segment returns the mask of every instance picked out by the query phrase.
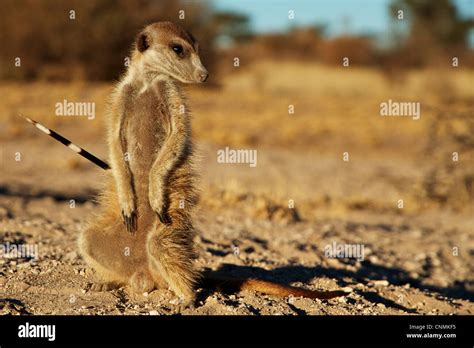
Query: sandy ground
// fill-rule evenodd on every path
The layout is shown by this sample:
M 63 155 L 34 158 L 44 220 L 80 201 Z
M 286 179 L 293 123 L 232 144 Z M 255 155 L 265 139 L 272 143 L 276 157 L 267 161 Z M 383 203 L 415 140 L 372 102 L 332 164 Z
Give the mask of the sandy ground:
M 38 260 L 4 258 L 0 260 L 0 313 L 9 314 L 252 314 L 472 314 L 474 310 L 473 300 L 472 261 L 474 216 L 449 213 L 399 214 L 395 211 L 369 212 L 351 204 L 337 217 L 331 202 L 320 202 L 299 211 L 297 198 L 294 211 L 286 208 L 287 202 L 273 200 L 264 193 L 259 193 L 251 187 L 288 187 L 301 185 L 301 172 L 314 177 L 315 187 L 304 187 L 316 196 L 327 195 L 335 197 L 333 180 L 345 181 L 364 172 L 366 180 L 378 175 L 380 170 L 377 165 L 367 168 L 368 160 L 347 170 L 340 159 L 297 157 L 284 151 L 261 150 L 257 168 L 250 168 L 246 165 L 220 165 L 215 162 L 215 147 L 200 143 L 203 195 L 196 217 L 199 234 L 197 241 L 200 268 L 219 269 L 227 275 L 258 277 L 312 289 L 329 290 L 350 286 L 354 291 L 344 299 L 314 300 L 303 298 L 280 298 L 254 293 L 225 294 L 213 289 L 199 289 L 195 308 L 182 308 L 168 289 L 156 290 L 149 294 L 135 295 L 127 288 L 103 292 L 88 291 L 95 276 L 78 255 L 75 242 L 78 232 L 96 206 L 91 202 L 97 186 L 98 170 L 87 164 L 72 169 L 67 162 L 75 155 L 61 146 L 51 146 L 52 140 L 40 136 L 20 142 L 9 142 L 3 149 L 4 155 L 26 147 L 25 159 L 15 164 L 12 160 L 0 177 L 0 230 L 2 243 L 38 245 Z M 324 246 L 333 243 L 364 243 L 364 261 L 324 257 Z M 100 155 L 104 149 L 92 143 L 83 144 Z M 221 184 L 230 177 L 241 187 L 232 189 L 232 183 Z M 396 190 L 384 181 L 386 195 Z M 42 165 L 54 157 L 56 166 Z M 453 255 L 452 247 L 459 247 L 459 255 Z M 72 209 L 70 199 L 76 200 Z

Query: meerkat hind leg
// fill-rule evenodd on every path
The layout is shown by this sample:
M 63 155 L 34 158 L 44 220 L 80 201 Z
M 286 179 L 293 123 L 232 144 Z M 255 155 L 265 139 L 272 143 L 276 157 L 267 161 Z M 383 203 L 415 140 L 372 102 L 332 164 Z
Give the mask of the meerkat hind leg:
M 140 289 L 139 283 L 144 289 L 148 290 L 151 286 L 145 281 L 152 276 L 145 277 L 148 273 L 149 275 L 145 244 L 145 236 L 131 236 L 126 230 L 118 216 L 113 223 L 111 213 L 108 219 L 104 219 L 104 217 L 82 232 L 78 242 L 79 246 L 80 252 L 87 264 L 96 271 L 101 281 L 108 285 L 98 285 L 93 288 L 106 289 L 111 287 L 129 284 L 134 288 Z
M 175 294 L 189 301 L 194 298 L 194 288 L 198 275 L 193 264 L 195 257 L 192 241 L 192 232 L 187 229 L 178 229 L 170 225 L 161 224 L 158 220 L 155 226 L 149 233 L 147 244 L 147 249 L 149 254 L 150 269 L 154 277 L 162 278 Z M 173 219 L 172 213 L 170 218 Z

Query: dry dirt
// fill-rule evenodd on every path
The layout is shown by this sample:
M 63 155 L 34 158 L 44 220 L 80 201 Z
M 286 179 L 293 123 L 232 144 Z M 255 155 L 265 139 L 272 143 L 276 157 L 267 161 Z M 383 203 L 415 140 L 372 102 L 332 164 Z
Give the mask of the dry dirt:
M 399 135 L 397 144 L 393 135 L 376 131 L 363 137 L 351 127 L 364 122 L 348 124 L 324 118 L 317 137 L 328 135 L 315 146 L 301 144 L 316 121 L 309 117 L 298 129 L 293 123 L 288 134 L 277 128 L 254 127 L 251 133 L 239 129 L 244 138 L 234 139 L 235 134 L 224 130 L 240 111 L 244 121 L 249 110 L 227 107 L 215 98 L 220 94 L 234 100 L 233 91 L 191 92 L 202 180 L 202 199 L 196 213 L 198 260 L 199 267 L 217 270 L 236 277 L 249 276 L 271 280 L 315 290 L 331 290 L 343 287 L 353 288 L 353 292 L 345 298 L 329 300 L 313 300 L 305 298 L 280 298 L 249 292 L 226 294 L 214 289 L 198 289 L 194 308 L 182 308 L 177 299 L 167 288 L 136 296 L 127 288 L 102 292 L 87 290 L 96 277 L 77 253 L 76 239 L 80 230 L 96 207 L 92 200 L 97 191 L 100 170 L 23 122 L 4 118 L 0 132 L 2 169 L 0 173 L 0 244 L 34 245 L 38 247 L 38 259 L 0 257 L 0 314 L 177 314 L 313 314 L 474 314 L 473 293 L 474 214 L 469 194 L 452 185 L 442 191 L 446 199 L 437 202 L 423 187 L 431 168 L 438 168 L 438 158 L 434 156 L 420 160 L 425 142 L 418 144 L 424 124 Z M 100 157 L 106 158 L 106 150 L 99 125 L 89 129 L 91 122 L 77 119 L 74 124 L 60 123 L 57 129 Z M 255 169 L 243 164 L 216 164 L 216 150 L 224 146 L 258 148 L 258 164 Z M 324 247 L 333 243 L 364 245 L 364 260 L 325 257 Z M 8 116 L 21 112 L 21 86 L 8 98 L 9 86 L 4 86 Z M 234 115 L 230 122 L 217 118 L 213 125 L 206 111 L 214 107 L 214 114 L 227 113 Z M 336 101 L 344 91 L 326 91 L 315 98 Z M 343 114 L 337 104 L 318 105 L 322 113 Z M 54 93 L 54 87 L 37 85 L 31 88 L 41 94 Z M 350 162 L 341 161 L 345 146 L 352 150 Z M 299 94 L 299 105 L 309 104 L 313 97 Z M 452 175 L 461 176 L 473 166 L 471 162 Z M 241 95 L 241 103 L 253 103 L 253 97 Z M 95 87 L 101 96 L 106 95 L 109 87 Z M 362 96 L 349 93 L 355 106 Z M 397 208 L 397 201 L 402 198 L 406 201 L 403 209 Z M 29 105 L 27 111 L 33 119 L 37 113 Z M 295 209 L 288 209 L 288 200 L 294 200 Z M 466 103 L 463 98 L 456 106 L 461 110 Z M 13 160 L 16 152 L 21 153 L 21 161 Z M 298 146 L 286 146 L 293 138 Z M 40 108 L 43 102 L 40 97 L 35 103 Z M 43 105 L 42 114 L 52 112 Z M 344 108 L 351 102 L 340 100 Z M 35 117 L 48 124 L 47 118 Z M 273 92 L 263 87 L 267 96 Z

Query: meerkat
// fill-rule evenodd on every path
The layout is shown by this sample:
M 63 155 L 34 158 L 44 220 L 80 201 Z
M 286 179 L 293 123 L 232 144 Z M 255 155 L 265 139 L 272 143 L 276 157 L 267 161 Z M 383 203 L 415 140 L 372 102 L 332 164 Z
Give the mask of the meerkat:
M 116 87 L 111 99 L 111 108 L 108 118 L 108 138 L 112 175 L 108 188 L 104 190 L 99 202 L 103 208 L 94 222 L 82 233 L 79 245 L 84 259 L 110 283 L 128 283 L 138 292 L 148 292 L 157 285 L 166 285 L 178 295 L 188 299 L 193 297 L 195 285 L 199 275 L 193 263 L 196 256 L 193 243 L 195 232 L 191 218 L 191 212 L 198 199 L 193 166 L 190 120 L 179 83 L 201 83 L 206 81 L 208 74 L 199 57 L 198 43 L 190 33 L 170 22 L 159 22 L 145 27 L 137 36 L 128 70 Z
M 160 22 L 146 26 L 137 36 L 132 49 L 131 62 L 126 72 L 112 93 L 107 121 L 107 135 L 111 170 L 106 170 L 103 182 L 104 187 L 98 199 L 99 209 L 95 217 L 81 233 L 78 242 L 80 253 L 88 265 L 97 271 L 103 282 L 92 285 L 94 290 L 102 290 L 129 284 L 134 292 L 140 293 L 149 292 L 156 288 L 168 287 L 176 294 L 189 302 L 193 300 L 195 289 L 201 274 L 195 267 L 194 262 L 197 256 L 194 247 L 195 230 L 192 221 L 192 211 L 198 200 L 191 136 L 190 118 L 181 89 L 181 84 L 206 82 L 209 73 L 200 61 L 198 43 L 191 34 L 176 24 L 169 22 Z M 207 280 L 220 287 L 230 287 L 236 290 L 252 290 L 280 296 L 294 295 L 315 298 L 329 298 L 346 295 L 345 291 L 312 291 L 255 279 L 234 279 L 214 278 L 207 276 Z M 109 165 L 37 122 L 30 120 L 40 129 L 103 168 L 109 169 Z

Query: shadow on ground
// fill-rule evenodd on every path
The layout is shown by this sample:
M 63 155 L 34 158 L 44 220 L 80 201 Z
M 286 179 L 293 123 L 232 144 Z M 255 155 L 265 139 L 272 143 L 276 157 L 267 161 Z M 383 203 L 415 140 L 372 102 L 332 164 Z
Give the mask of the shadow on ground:
M 57 202 L 69 201 L 72 199 L 74 199 L 76 203 L 94 202 L 94 200 L 97 195 L 97 191 L 91 190 L 81 190 L 81 193 L 66 194 L 61 192 L 56 192 L 48 190 L 44 190 L 34 189 L 33 187 L 21 185 L 10 186 L 4 185 L 0 185 L 0 196 L 14 197 L 21 198 L 27 200 L 39 199 L 46 198 L 51 198 Z
M 204 278 L 223 278 L 244 279 L 253 278 L 276 282 L 287 285 L 296 282 L 301 282 L 306 283 L 317 277 L 323 276 L 338 279 L 337 282 L 341 287 L 353 285 L 343 280 L 346 277 L 350 277 L 361 283 L 366 284 L 367 280 L 377 280 L 384 279 L 388 280 L 390 284 L 397 285 L 403 285 L 408 283 L 412 287 L 424 291 L 434 292 L 447 297 L 473 301 L 474 297 L 474 293 L 466 289 L 467 282 L 457 281 L 453 287 L 446 287 L 446 288 L 425 284 L 420 280 L 411 278 L 406 271 L 399 268 L 394 268 L 371 264 L 369 261 L 364 261 L 356 272 L 352 271 L 317 266 L 313 267 L 299 266 L 289 266 L 281 267 L 271 270 L 266 270 L 260 267 L 225 264 L 215 271 L 207 270 L 204 273 Z M 402 310 L 411 313 L 417 313 L 415 309 L 407 308 L 389 299 L 387 299 L 373 292 L 356 291 L 356 292 L 367 300 L 373 303 L 381 303 L 388 307 Z M 223 282 L 219 283 L 212 281 L 209 287 L 205 288 L 210 290 L 202 294 L 203 297 L 208 295 L 217 289 L 226 292 L 234 292 L 239 284 L 234 282 L 232 284 Z

